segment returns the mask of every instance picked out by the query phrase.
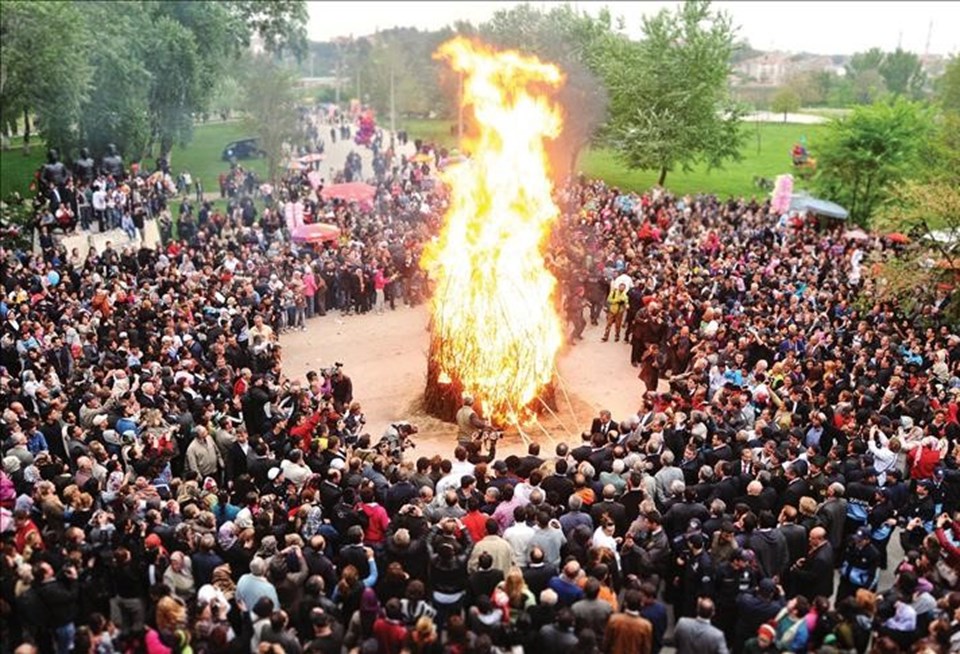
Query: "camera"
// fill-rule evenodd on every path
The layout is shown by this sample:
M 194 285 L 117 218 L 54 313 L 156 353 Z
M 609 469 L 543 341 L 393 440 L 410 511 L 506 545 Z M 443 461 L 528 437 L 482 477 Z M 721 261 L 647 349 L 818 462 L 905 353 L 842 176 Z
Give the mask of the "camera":
M 490 427 L 485 427 L 474 432 L 473 437 L 474 442 L 481 444 L 491 444 L 495 443 L 504 436 L 503 430 L 497 430 Z
M 397 461 L 401 460 L 404 452 L 409 449 L 416 447 L 416 444 L 412 441 L 411 436 L 419 431 L 416 425 L 406 422 L 399 422 L 392 424 L 384 433 L 380 440 L 374 447 L 376 451 L 389 457 Z

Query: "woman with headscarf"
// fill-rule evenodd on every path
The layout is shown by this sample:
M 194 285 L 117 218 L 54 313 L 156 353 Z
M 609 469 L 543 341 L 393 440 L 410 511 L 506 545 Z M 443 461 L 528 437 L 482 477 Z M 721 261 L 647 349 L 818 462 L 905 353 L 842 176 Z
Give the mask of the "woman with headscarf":
M 344 644 L 348 650 L 358 647 L 365 641 L 373 636 L 373 626 L 381 612 L 380 602 L 373 588 L 365 588 L 360 597 L 359 609 L 350 617 L 346 633 L 344 637 Z
M 323 523 L 321 506 L 316 505 L 308 508 L 306 519 L 300 533 L 304 540 L 308 540 L 314 536 L 320 534 Z
M 238 529 L 232 521 L 227 521 L 222 524 L 219 529 L 217 535 L 217 541 L 221 550 L 225 552 L 231 548 L 237 540 Z

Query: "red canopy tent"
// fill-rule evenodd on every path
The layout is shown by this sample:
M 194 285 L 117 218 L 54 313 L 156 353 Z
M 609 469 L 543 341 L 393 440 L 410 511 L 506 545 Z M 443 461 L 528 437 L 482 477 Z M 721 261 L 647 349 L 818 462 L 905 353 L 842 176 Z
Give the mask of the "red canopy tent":
M 340 235 L 340 230 L 337 226 L 325 223 L 313 223 L 299 226 L 293 230 L 292 237 L 292 241 L 300 243 L 315 243 L 334 242 L 338 240 Z
M 321 196 L 324 200 L 338 199 L 346 201 L 361 202 L 372 202 L 376 193 L 376 188 L 368 184 L 360 182 L 351 182 L 331 185 L 322 189 Z

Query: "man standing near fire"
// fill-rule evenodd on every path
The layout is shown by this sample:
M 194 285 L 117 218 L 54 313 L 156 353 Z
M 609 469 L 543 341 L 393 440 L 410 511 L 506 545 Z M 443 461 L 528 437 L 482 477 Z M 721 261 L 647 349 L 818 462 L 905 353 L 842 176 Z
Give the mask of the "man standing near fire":
M 622 323 L 628 304 L 628 300 L 626 284 L 621 283 L 614 288 L 612 288 L 607 298 L 607 316 L 605 332 L 602 341 L 606 342 L 609 338 L 611 327 L 615 327 L 615 342 L 619 342 Z
M 456 415 L 456 422 L 458 426 L 458 444 L 464 445 L 472 442 L 476 431 L 490 427 L 489 423 L 480 418 L 480 417 L 473 407 L 474 399 L 471 395 L 463 395 L 463 405 L 458 411 Z

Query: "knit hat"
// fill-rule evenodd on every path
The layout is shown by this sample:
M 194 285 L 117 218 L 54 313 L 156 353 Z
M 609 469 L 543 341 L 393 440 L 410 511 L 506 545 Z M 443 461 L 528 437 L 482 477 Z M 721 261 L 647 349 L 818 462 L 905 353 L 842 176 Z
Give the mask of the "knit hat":
M 757 634 L 758 637 L 764 637 L 772 641 L 776 639 L 776 631 L 774 627 L 768 624 L 762 624 L 759 628 Z

